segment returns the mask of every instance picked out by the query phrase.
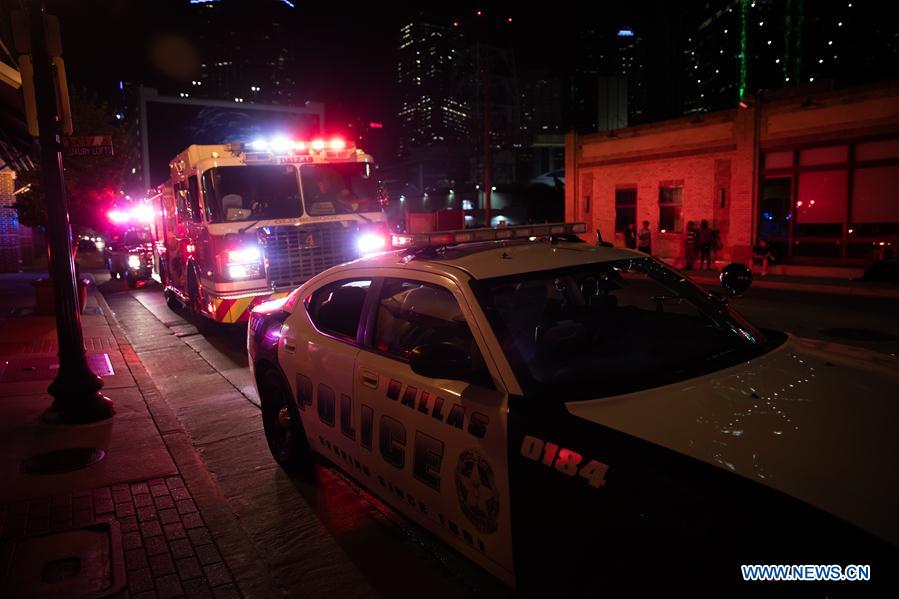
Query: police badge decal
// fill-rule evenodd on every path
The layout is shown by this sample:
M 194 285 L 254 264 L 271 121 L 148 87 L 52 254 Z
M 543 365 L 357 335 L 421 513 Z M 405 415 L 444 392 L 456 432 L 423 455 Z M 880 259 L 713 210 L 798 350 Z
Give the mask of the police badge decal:
M 460 454 L 455 474 L 455 482 L 460 506 L 464 514 L 475 526 L 481 533 L 491 533 L 497 530 L 500 505 L 499 495 L 496 487 L 493 469 L 483 456 L 475 449 L 467 449 Z

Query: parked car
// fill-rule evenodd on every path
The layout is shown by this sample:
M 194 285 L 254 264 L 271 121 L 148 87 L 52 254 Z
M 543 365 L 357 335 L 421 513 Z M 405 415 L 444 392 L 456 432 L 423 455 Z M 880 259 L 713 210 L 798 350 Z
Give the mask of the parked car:
M 899 485 L 894 461 L 899 452 L 896 392 L 899 376 L 896 358 L 808 340 L 754 326 L 729 305 L 726 293 L 710 293 L 657 259 L 629 250 L 583 243 L 573 235 L 587 232 L 582 223 L 393 236 L 397 250 L 328 269 L 286 297 L 254 309 L 248 332 L 249 361 L 259 391 L 266 437 L 275 460 L 287 470 L 307 470 L 315 455 L 328 460 L 388 504 L 509 585 L 542 596 L 672 590 L 701 594 L 762 589 L 761 583 L 741 582 L 741 564 L 807 564 L 870 565 L 865 591 L 894 586 L 899 555 Z M 752 277 L 745 265 L 731 265 L 721 277 L 731 295 L 747 289 Z

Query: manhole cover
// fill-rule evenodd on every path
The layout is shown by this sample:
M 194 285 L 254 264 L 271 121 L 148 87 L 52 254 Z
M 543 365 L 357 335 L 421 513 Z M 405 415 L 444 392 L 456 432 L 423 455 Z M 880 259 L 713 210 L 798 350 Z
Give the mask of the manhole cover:
M 844 328 L 829 328 L 820 330 L 820 333 L 832 337 L 849 340 L 858 341 L 894 341 L 899 339 L 897 336 L 880 331 L 864 329 Z
M 67 448 L 34 456 L 22 462 L 20 469 L 24 474 L 39 475 L 49 475 L 69 472 L 85 468 L 104 459 L 106 455 L 105 450 L 98 448 Z

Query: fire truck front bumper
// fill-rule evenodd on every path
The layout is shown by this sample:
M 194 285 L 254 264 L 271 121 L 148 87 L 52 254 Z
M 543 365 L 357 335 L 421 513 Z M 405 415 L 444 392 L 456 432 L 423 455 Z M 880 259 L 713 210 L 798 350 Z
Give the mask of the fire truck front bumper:
M 248 322 L 251 311 L 256 305 L 288 295 L 289 291 L 278 291 L 259 294 L 213 295 L 208 295 L 206 310 L 209 316 L 215 321 L 228 324 Z

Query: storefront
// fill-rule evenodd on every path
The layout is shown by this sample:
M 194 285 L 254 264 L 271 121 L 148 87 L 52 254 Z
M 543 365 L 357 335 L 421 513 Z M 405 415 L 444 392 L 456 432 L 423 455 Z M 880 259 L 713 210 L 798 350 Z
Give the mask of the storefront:
M 859 268 L 899 245 L 899 82 L 833 91 L 788 90 L 749 99 L 734 109 L 625 129 L 586 135 L 569 134 L 566 140 L 566 219 L 586 221 L 606 239 L 624 246 L 623 232 L 632 222 L 638 230 L 648 220 L 655 254 L 678 266 L 683 265 L 686 223 L 707 221 L 720 241 L 716 262 L 750 261 L 753 244 L 762 236 L 774 247 L 782 269 L 794 268 L 798 274 L 806 266 Z

